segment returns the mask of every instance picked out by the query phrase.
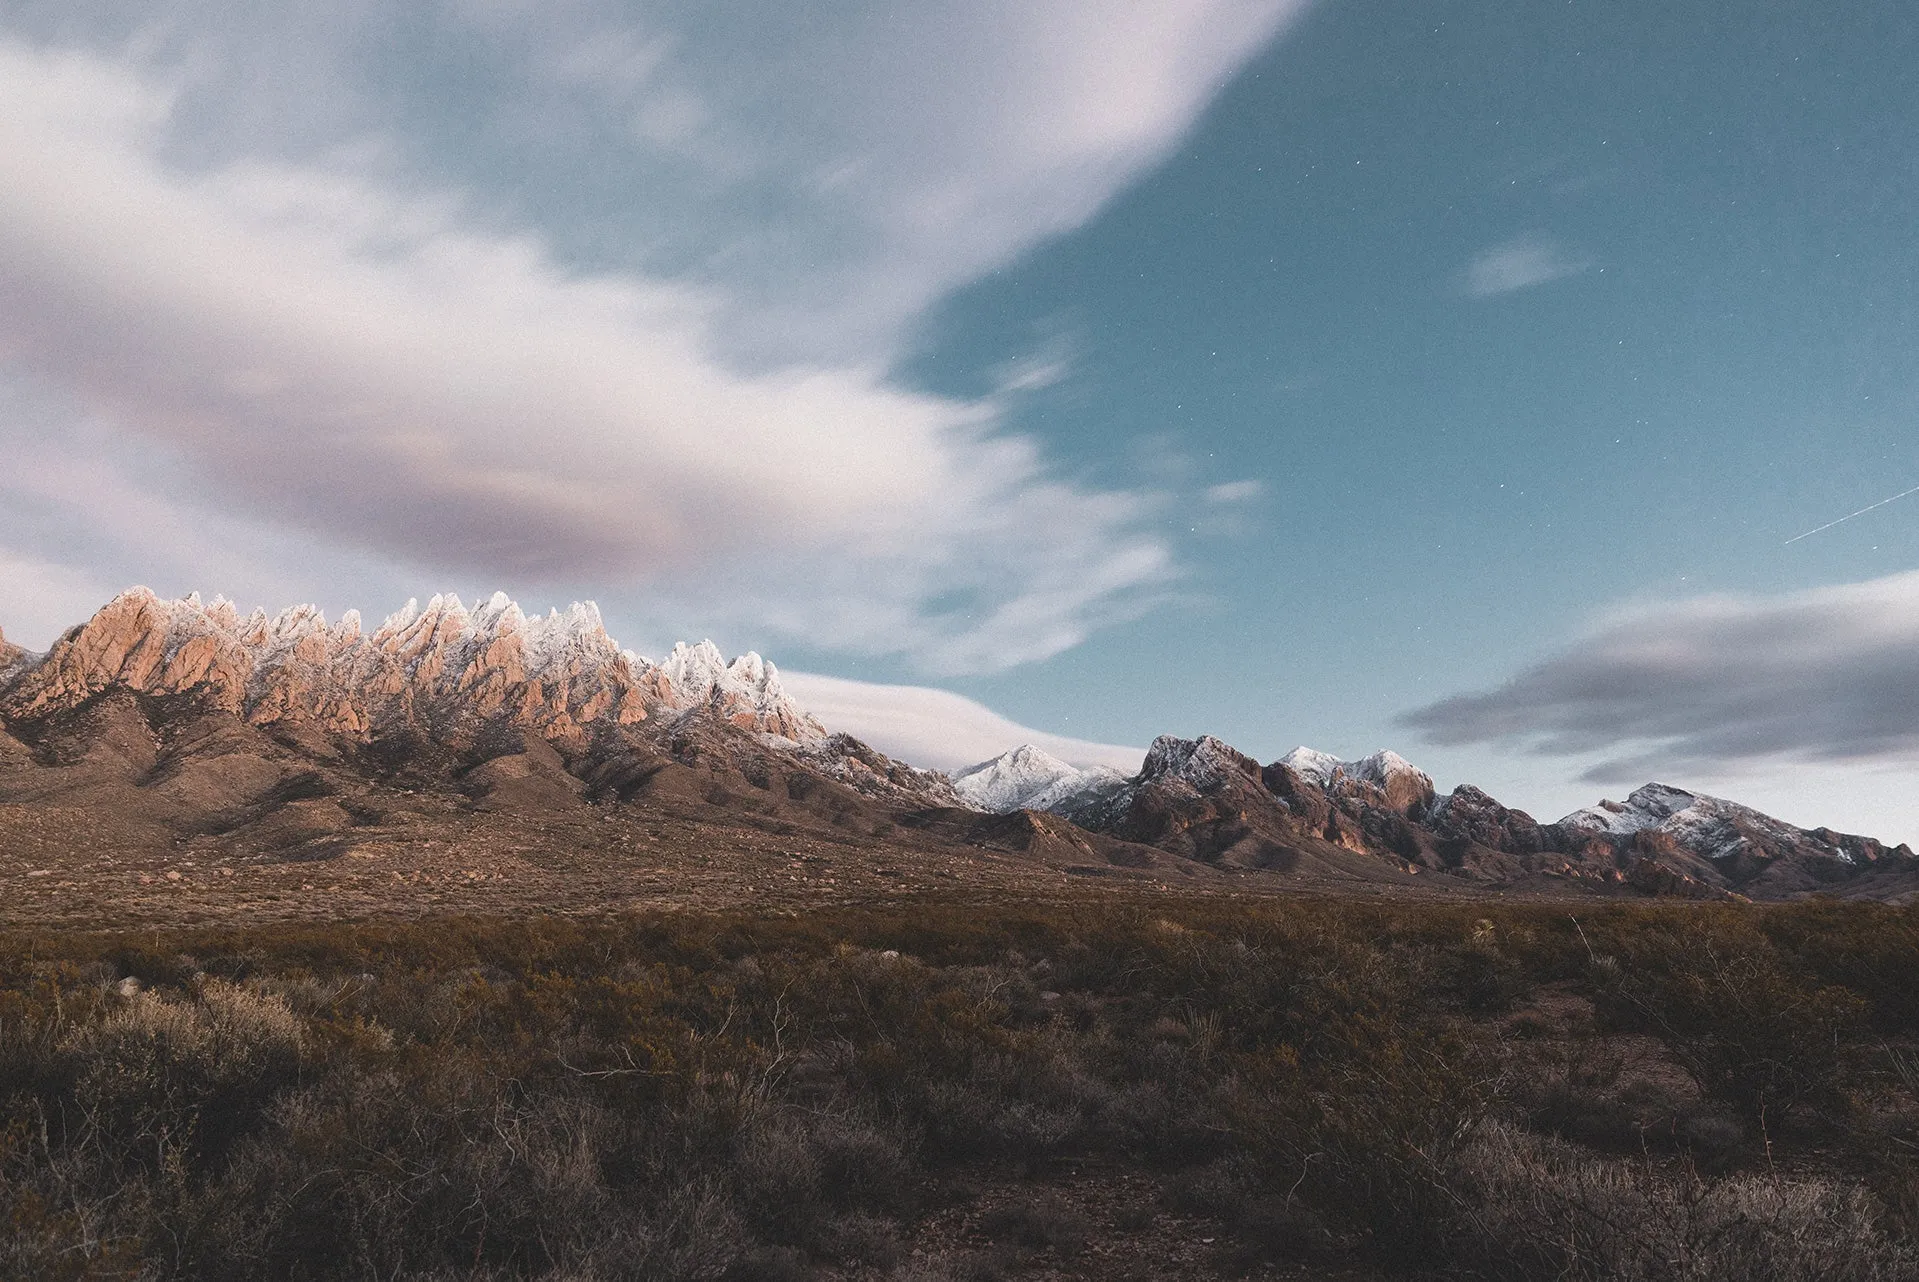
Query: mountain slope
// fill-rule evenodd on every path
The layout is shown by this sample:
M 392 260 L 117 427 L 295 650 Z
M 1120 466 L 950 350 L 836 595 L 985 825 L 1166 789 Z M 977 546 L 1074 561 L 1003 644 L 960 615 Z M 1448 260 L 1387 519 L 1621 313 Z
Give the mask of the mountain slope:
M 312 606 L 243 617 L 224 599 L 167 601 L 136 588 L 122 594 L 37 657 L 9 647 L 0 658 L 0 805 L 59 806 L 108 816 L 132 845 L 157 848 L 205 834 L 229 834 L 249 848 L 325 852 L 351 847 L 402 796 L 431 790 L 487 809 L 560 813 L 598 798 L 653 796 L 663 804 L 781 814 L 854 828 L 881 826 L 890 808 L 955 804 L 945 778 L 897 763 L 844 736 L 832 736 L 784 693 L 775 667 L 752 653 L 727 663 L 710 642 L 678 646 L 658 665 L 617 647 L 590 603 L 531 617 L 501 594 L 471 610 L 452 595 L 409 604 L 368 634 L 353 612 L 332 625 Z
M 1705 897 L 1785 897 L 1821 890 L 1896 897 L 1919 890 L 1919 863 L 1908 848 L 1822 829 L 1806 830 L 1733 803 L 1654 783 L 1639 790 L 1625 803 L 1606 802 L 1546 825 L 1466 784 L 1438 797 L 1428 776 L 1391 751 L 1350 762 L 1303 747 L 1264 767 L 1214 738 L 1156 740 L 1140 775 L 1118 784 L 1047 796 L 1042 807 L 1096 831 L 1204 861 L 1291 867 L 1303 860 L 1327 862 L 1329 848 L 1368 858 L 1380 867 L 1466 879 L 1480 884 L 1543 890 L 1558 886 Z
M 310 605 L 243 617 L 224 599 L 166 601 L 134 588 L 35 656 L 0 640 L 0 865 L 19 849 L 163 853 L 208 843 L 228 857 L 318 860 L 419 841 L 431 848 L 489 815 L 520 833 L 583 831 L 630 808 L 710 824 L 898 838 L 942 850 L 997 850 L 1075 874 L 1256 878 L 1246 884 L 1661 894 L 1782 898 L 1818 891 L 1892 898 L 1919 892 L 1919 863 L 1906 847 L 1784 823 L 1746 807 L 1656 783 L 1545 825 L 1465 784 L 1440 797 L 1429 776 L 1391 751 L 1348 762 L 1302 747 L 1265 766 L 1213 737 L 1156 739 L 1136 776 L 1073 767 L 1027 744 L 949 777 L 912 767 L 826 728 L 785 694 L 776 667 L 751 653 L 728 662 L 710 642 L 677 646 L 657 664 L 618 647 L 590 603 L 532 616 L 501 594 L 471 608 L 452 595 L 409 604 L 368 633 L 353 612 L 332 623 Z

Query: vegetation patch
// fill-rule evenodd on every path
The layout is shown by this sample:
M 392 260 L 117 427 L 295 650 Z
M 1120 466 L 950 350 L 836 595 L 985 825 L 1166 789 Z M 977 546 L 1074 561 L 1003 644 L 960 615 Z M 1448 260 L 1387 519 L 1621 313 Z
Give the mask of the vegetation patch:
M 1919 915 L 1869 905 L 1524 907 L 1111 899 L 1081 907 L 987 911 L 960 903 L 889 913 L 480 920 L 103 936 L 11 934 L 0 947 L 0 1277 L 28 1279 L 636 1279 L 1236 1276 L 1339 1267 L 1382 1278 L 1919 1278 L 1919 1007 Z

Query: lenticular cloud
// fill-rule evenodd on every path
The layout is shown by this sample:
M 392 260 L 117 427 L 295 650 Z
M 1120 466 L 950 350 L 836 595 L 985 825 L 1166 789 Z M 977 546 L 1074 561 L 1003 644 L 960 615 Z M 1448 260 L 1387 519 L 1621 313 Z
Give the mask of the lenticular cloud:
M 1625 614 L 1493 691 L 1449 698 L 1415 711 L 1402 719 L 1439 744 L 1511 742 L 1551 755 L 1609 754 L 1590 777 L 1611 779 L 1671 768 L 1721 770 L 1769 760 L 1900 761 L 1919 759 L 1919 571 L 1869 581 L 1769 597 L 1706 597 Z
M 346 160 L 298 163 L 252 159 L 186 168 L 174 161 L 178 87 L 109 59 L 0 42 L 0 369 L 51 390 L 100 433 L 160 451 L 179 483 L 151 500 L 190 515 L 197 508 L 414 566 L 539 582 L 581 580 L 641 602 L 708 600 L 719 621 L 850 648 L 909 653 L 936 672 L 988 671 L 1066 649 L 1103 624 L 1135 612 L 1174 572 L 1169 550 L 1143 527 L 1151 496 L 1091 490 L 1054 479 L 1033 442 L 999 432 L 993 407 L 903 391 L 860 363 L 743 369 L 715 355 L 714 326 L 729 306 L 724 293 L 623 270 L 582 271 L 562 264 L 538 233 L 500 230 L 470 213 L 468 194 L 393 183 Z M 75 443 L 15 429 L 16 486 L 85 511 L 99 494 L 47 492 L 53 457 Z M 109 452 L 91 462 L 109 488 L 142 486 Z

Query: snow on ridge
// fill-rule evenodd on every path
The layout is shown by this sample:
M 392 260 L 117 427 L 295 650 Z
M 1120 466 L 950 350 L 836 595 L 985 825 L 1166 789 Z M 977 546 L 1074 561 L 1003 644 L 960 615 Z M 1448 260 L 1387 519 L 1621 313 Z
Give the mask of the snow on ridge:
M 1302 777 L 1324 788 L 1330 784 L 1336 775 L 1346 764 L 1335 756 L 1302 745 L 1297 747 L 1280 759 L 1280 763 Z
M 1656 782 L 1637 788 L 1624 803 L 1605 800 L 1567 815 L 1558 822 L 1561 826 L 1622 836 L 1660 825 L 1703 802 L 1727 806 L 1731 804 Z
M 1753 846 L 1755 837 L 1791 844 L 1811 843 L 1842 862 L 1857 862 L 1845 846 L 1814 830 L 1804 829 L 1738 803 L 1654 782 L 1635 790 L 1624 803 L 1606 800 L 1560 819 L 1560 827 L 1623 838 L 1646 830 L 1664 834 L 1709 859 L 1722 859 Z
M 1109 766 L 1075 767 L 1031 744 L 1024 744 L 991 759 L 949 774 L 955 790 L 966 804 L 980 810 L 1003 814 L 1019 809 L 1052 810 L 1095 790 L 1107 790 L 1125 782 L 1127 776 Z
M 709 639 L 692 646 L 680 642 L 659 665 L 617 646 L 607 634 L 597 603 L 587 601 L 528 615 L 506 592 L 496 592 L 468 607 L 457 593 L 438 593 L 423 603 L 414 596 L 367 635 L 358 610 L 349 610 L 331 628 L 316 604 L 293 605 L 271 616 L 258 608 L 244 619 L 224 595 L 205 601 L 197 591 L 170 601 L 141 585 L 118 594 L 112 603 L 145 611 L 161 629 L 163 652 L 170 657 L 188 642 L 211 634 L 237 647 L 256 673 L 298 659 L 330 664 L 363 647 L 386 651 L 412 675 L 425 662 L 460 669 L 501 640 L 515 638 L 527 677 L 538 680 L 578 660 L 624 663 L 628 675 L 642 682 L 654 672 L 663 676 L 669 704 L 684 710 L 715 700 L 742 706 L 810 733 L 825 733 L 816 720 L 785 695 L 776 666 L 750 650 L 729 663 Z M 7 662 L 9 675 L 29 666 L 41 656 L 23 654 Z
M 1357 780 L 1384 787 L 1396 778 L 1411 776 L 1431 786 L 1430 776 L 1392 750 L 1381 750 L 1356 761 L 1344 761 L 1328 753 L 1301 746 L 1288 753 L 1279 763 L 1324 789 L 1332 788 L 1344 779 Z

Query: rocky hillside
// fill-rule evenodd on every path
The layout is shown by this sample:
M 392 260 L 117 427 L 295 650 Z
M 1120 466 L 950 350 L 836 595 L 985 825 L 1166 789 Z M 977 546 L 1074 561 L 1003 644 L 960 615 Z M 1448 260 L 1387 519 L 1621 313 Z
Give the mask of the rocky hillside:
M 502 594 L 470 609 L 455 596 L 410 603 L 369 632 L 353 612 L 331 623 L 313 606 L 243 616 L 224 599 L 166 601 L 137 588 L 122 594 L 38 656 L 0 640 L 0 858 L 61 849 L 170 851 L 212 841 L 227 858 L 328 859 L 370 845 L 440 844 L 479 814 L 506 814 L 526 833 L 647 810 L 778 832 L 790 824 L 950 850 L 990 850 L 1085 874 L 1230 878 L 1272 873 L 1281 883 L 1551 893 L 1642 893 L 1783 898 L 1819 890 L 1892 898 L 1919 890 L 1919 862 L 1906 847 L 1784 823 L 1742 806 L 1656 784 L 1546 825 L 1466 785 L 1440 796 L 1426 774 L 1390 751 L 1349 762 L 1303 748 L 1265 765 L 1212 737 L 1157 739 L 1137 775 L 1074 767 L 1028 745 L 948 777 L 912 767 L 822 725 L 784 693 L 776 667 L 752 653 L 727 661 L 710 642 L 677 646 L 657 663 L 617 646 L 591 604 L 530 616 Z
M 1503 887 L 1620 890 L 1698 897 L 1790 897 L 1818 890 L 1891 897 L 1919 890 L 1919 864 L 1909 848 L 1823 829 L 1803 829 L 1734 803 L 1655 783 L 1639 789 L 1624 803 L 1606 801 L 1546 825 L 1467 784 L 1438 796 L 1430 777 L 1391 751 L 1349 763 L 1302 746 L 1273 763 L 1262 765 L 1211 736 L 1188 740 L 1167 736 L 1155 741 L 1139 774 L 1131 779 L 1087 778 L 1031 748 L 1023 748 L 958 775 L 956 786 L 971 802 L 992 810 L 1024 805 L 1072 819 L 1087 830 L 1222 866 L 1306 868 L 1351 872 L 1353 856 L 1414 875 L 1433 874 Z
M 679 646 L 658 665 L 620 648 L 609 638 L 593 604 L 529 617 L 502 593 L 470 611 L 454 596 L 435 596 L 423 609 L 414 601 L 367 634 L 356 611 L 331 624 L 311 605 L 243 617 L 224 599 L 163 601 L 143 587 L 124 592 L 35 661 L 17 652 L 0 689 L 0 718 L 28 723 L 71 711 L 106 692 L 118 689 L 149 696 L 190 695 L 206 707 L 236 714 L 252 726 L 297 725 L 331 733 L 378 736 L 403 727 L 455 735 L 486 725 L 508 725 L 577 746 L 599 731 L 700 710 L 739 728 L 798 742 L 825 738 L 823 728 L 783 695 L 774 667 L 750 652 L 728 664 L 710 642 Z
M 150 846 L 225 833 L 254 849 L 322 852 L 349 847 L 390 808 L 380 797 L 425 789 L 531 813 L 567 810 L 600 799 L 642 798 L 728 810 L 749 797 L 756 812 L 866 828 L 886 824 L 892 809 L 957 805 L 945 777 L 890 760 L 846 736 L 832 735 L 784 693 L 775 666 L 750 653 L 728 662 L 709 642 L 679 646 L 655 664 L 610 640 L 593 605 L 530 616 L 501 594 L 471 610 L 451 596 L 410 604 L 369 633 L 353 612 L 332 623 L 311 606 L 242 616 L 226 601 L 166 600 L 136 588 L 120 595 L 38 657 L 10 647 L 0 653 L 0 806 L 36 806 L 109 823 L 124 841 Z

